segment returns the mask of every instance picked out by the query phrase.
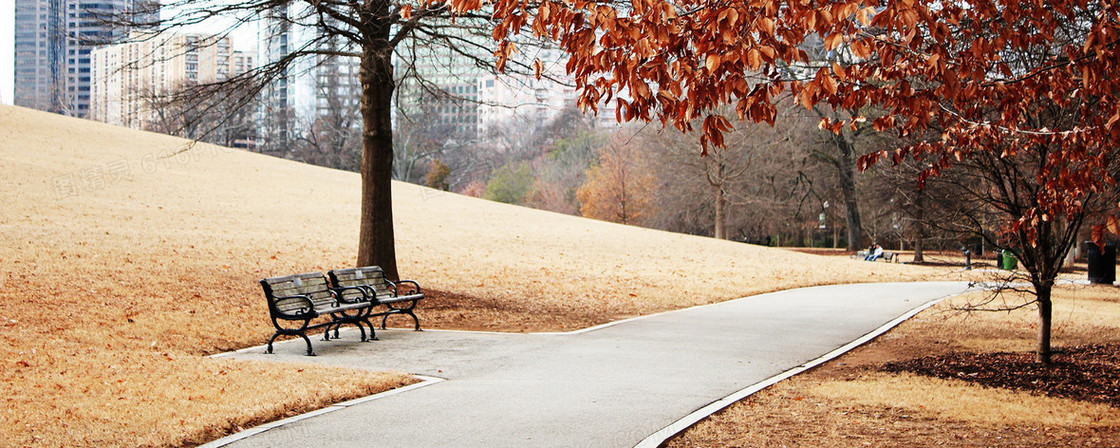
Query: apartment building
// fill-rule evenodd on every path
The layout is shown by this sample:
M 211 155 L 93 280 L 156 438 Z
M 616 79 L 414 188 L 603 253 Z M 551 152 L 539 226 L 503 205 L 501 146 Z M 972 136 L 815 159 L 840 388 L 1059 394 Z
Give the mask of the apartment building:
M 158 1 L 140 0 L 104 0 L 90 1 L 68 0 L 15 0 L 14 71 L 14 90 L 13 101 L 15 105 L 83 118 L 89 115 L 91 96 L 91 54 L 94 48 L 120 40 L 129 32 L 123 27 L 111 25 L 106 19 L 115 15 L 129 13 L 142 20 L 158 16 Z
M 112 124 L 137 129 L 149 129 L 151 123 L 161 120 L 161 104 L 165 104 L 170 95 L 195 85 L 222 81 L 253 67 L 254 53 L 234 51 L 231 38 L 202 34 L 148 34 L 135 31 L 126 42 L 97 48 L 91 52 L 91 101 L 90 118 Z

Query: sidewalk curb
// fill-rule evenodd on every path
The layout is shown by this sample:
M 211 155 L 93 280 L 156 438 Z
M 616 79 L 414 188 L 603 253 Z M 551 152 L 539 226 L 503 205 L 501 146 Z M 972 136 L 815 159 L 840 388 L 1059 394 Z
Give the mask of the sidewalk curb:
M 417 383 L 368 396 L 334 404 L 327 407 L 284 419 L 256 426 L 199 446 L 199 448 L 219 448 L 276 428 L 361 404 L 395 395 L 446 381 L 442 378 L 418 375 L 411 375 L 421 380 Z

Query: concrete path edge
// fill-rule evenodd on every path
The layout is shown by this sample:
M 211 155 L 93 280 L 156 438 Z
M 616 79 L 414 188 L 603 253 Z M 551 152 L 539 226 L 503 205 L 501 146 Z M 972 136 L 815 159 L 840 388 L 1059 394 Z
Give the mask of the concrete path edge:
M 293 423 L 343 409 L 352 406 L 380 399 L 446 381 L 442 378 L 418 375 L 412 375 L 412 377 L 419 379 L 418 383 L 347 401 L 334 404 L 327 407 L 284 419 L 259 425 L 204 444 L 198 448 L 220 448 L 267 431 Z
M 777 383 L 818 366 L 860 346 L 883 334 L 916 315 L 944 300 L 960 294 L 953 294 L 931 300 L 890 321 L 859 338 L 811 361 L 754 384 L 703 407 L 643 439 L 633 448 L 658 448 L 670 438 L 685 430 L 711 415 L 727 407 Z

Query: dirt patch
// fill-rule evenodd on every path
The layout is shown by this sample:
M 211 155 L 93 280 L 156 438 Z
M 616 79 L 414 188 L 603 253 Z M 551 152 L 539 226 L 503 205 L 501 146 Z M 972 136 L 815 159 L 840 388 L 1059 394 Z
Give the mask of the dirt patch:
M 989 387 L 1011 389 L 1076 400 L 1103 403 L 1120 408 L 1120 345 L 1103 344 L 1077 346 L 1055 351 L 1050 367 L 1037 362 L 1033 353 L 959 353 L 942 356 L 932 356 L 884 364 L 883 370 L 889 372 L 908 372 L 932 377 L 961 380 Z

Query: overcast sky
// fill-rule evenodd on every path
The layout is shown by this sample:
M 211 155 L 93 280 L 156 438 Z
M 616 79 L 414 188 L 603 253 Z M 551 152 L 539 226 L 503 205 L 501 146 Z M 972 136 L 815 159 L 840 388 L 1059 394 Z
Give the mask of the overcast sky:
M 12 104 L 12 95 L 14 71 L 13 59 L 14 55 L 14 0 L 0 0 L 0 103 L 5 104 Z

